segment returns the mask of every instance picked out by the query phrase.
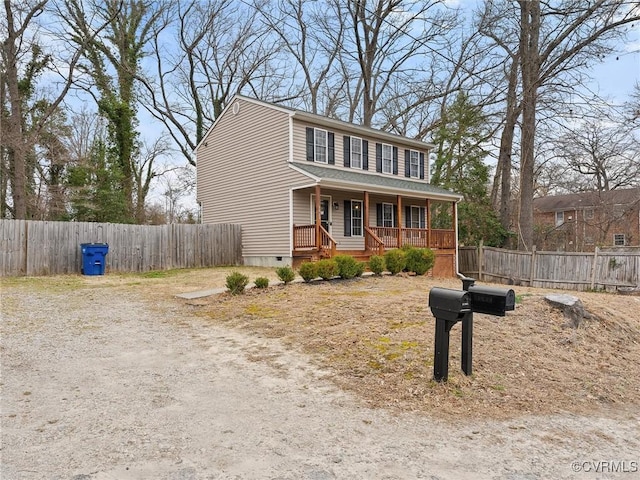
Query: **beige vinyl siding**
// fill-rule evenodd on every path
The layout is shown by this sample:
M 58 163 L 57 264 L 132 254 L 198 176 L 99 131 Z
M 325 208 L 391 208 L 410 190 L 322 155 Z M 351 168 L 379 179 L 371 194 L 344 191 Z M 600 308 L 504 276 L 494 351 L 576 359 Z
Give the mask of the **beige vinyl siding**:
M 413 180 L 420 181 L 427 183 L 429 164 L 428 158 L 429 152 L 427 149 L 418 149 L 414 146 L 403 145 L 401 142 L 389 143 L 389 140 L 382 140 L 369 136 L 363 136 L 360 134 L 355 134 L 345 129 L 334 129 L 325 126 L 317 127 L 335 133 L 335 168 L 345 169 L 344 164 L 344 136 L 354 136 L 368 141 L 368 170 L 353 169 L 357 171 L 367 172 L 380 175 L 391 175 L 376 172 L 376 143 L 384 143 L 398 147 L 398 175 L 392 175 L 400 178 L 405 178 L 405 150 L 413 150 L 424 154 L 425 160 L 425 179 L 414 178 Z M 293 127 L 293 162 L 306 162 L 306 128 L 315 126 L 309 123 L 294 120 Z M 330 165 L 322 164 L 322 166 L 334 167 L 334 165 Z
M 287 113 L 238 98 L 239 108 L 237 114 L 233 114 L 233 107 L 228 108 L 199 147 L 197 154 L 197 196 L 202 205 L 202 223 L 238 223 L 242 225 L 243 243 L 243 256 L 289 256 L 291 241 L 290 212 L 290 188 L 294 183 L 302 184 L 310 182 L 307 177 L 289 168 L 289 117 Z

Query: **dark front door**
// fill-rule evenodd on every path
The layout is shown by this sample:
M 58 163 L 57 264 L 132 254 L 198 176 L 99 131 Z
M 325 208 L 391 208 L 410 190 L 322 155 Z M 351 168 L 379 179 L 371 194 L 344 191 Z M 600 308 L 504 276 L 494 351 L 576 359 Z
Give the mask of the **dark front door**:
M 330 232 L 330 199 L 321 199 L 320 204 L 320 218 L 322 227 L 328 232 Z M 315 212 L 315 208 L 314 210 L 314 225 L 315 223 L 316 219 Z

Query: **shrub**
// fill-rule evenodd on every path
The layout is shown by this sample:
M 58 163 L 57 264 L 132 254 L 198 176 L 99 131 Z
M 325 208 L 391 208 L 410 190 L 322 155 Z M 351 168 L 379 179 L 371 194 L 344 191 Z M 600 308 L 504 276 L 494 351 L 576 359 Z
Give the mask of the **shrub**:
M 369 258 L 369 268 L 374 274 L 379 275 L 386 269 L 385 261 L 384 256 L 374 255 Z
M 346 279 L 353 278 L 357 276 L 361 276 L 364 270 L 364 263 L 357 261 L 354 257 L 347 255 L 338 255 L 332 258 L 336 262 L 338 269 L 338 274 L 341 278 Z
M 389 251 L 385 253 L 384 258 L 386 267 L 389 272 L 394 275 L 404 270 L 406 264 L 405 251 L 399 249 L 395 249 Z
M 281 281 L 286 284 L 290 283 L 291 282 L 295 279 L 295 273 L 291 267 L 289 266 L 283 266 L 285 267 L 280 267 L 276 269 L 276 274 Z
M 254 280 L 254 283 L 256 287 L 256 288 L 263 289 L 268 287 L 269 283 L 269 279 L 265 277 L 259 277 Z
M 306 262 L 301 265 L 299 269 L 299 273 L 305 282 L 309 282 L 313 279 L 318 277 L 318 273 L 316 264 L 312 262 Z
M 328 280 L 338 275 L 338 268 L 337 264 L 334 260 L 330 259 L 324 259 L 317 262 L 316 261 L 317 275 L 324 280 Z
M 249 278 L 237 271 L 234 271 L 226 277 L 226 286 L 229 291 L 232 295 L 235 295 L 243 293 L 245 288 L 249 282 Z
M 430 248 L 413 248 L 405 251 L 406 265 L 406 269 L 409 271 L 414 272 L 418 275 L 423 275 L 432 268 L 435 262 L 435 254 Z

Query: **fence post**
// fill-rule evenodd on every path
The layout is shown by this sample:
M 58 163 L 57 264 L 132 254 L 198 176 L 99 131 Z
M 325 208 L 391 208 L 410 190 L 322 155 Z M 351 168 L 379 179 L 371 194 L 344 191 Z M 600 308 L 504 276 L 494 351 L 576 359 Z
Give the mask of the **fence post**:
M 533 284 L 535 277 L 535 268 L 536 264 L 535 260 L 536 254 L 536 246 L 535 244 L 532 248 L 531 254 L 530 275 L 530 281 L 529 286 L 533 288 Z
M 482 275 L 483 273 L 484 252 L 483 249 L 484 248 L 483 243 L 483 239 L 480 239 L 480 241 L 478 247 L 478 253 L 477 257 L 478 263 L 478 280 L 482 281 L 483 279 Z
M 594 291 L 595 285 L 595 279 L 597 262 L 599 250 L 599 249 L 598 245 L 597 247 L 596 245 L 594 253 L 592 266 L 591 271 L 591 278 L 590 289 Z

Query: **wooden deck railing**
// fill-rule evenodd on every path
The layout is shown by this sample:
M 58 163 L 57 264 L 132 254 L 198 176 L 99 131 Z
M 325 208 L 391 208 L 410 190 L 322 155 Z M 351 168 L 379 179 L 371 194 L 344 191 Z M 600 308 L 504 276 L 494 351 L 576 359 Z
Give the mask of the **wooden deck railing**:
M 294 239 L 293 245 L 295 249 L 318 248 L 315 239 L 316 225 L 294 225 L 293 229 Z
M 375 254 L 380 255 L 384 255 L 384 242 L 372 231 L 370 227 L 364 227 L 365 237 L 365 249 L 375 252 Z
M 328 256 L 333 256 L 336 254 L 337 246 L 336 240 L 329 234 L 325 228 L 321 226 L 319 227 L 320 237 L 320 242 L 316 242 L 316 224 L 310 225 L 294 225 L 293 229 L 294 239 L 294 250 L 307 249 L 316 249 L 321 250 L 328 254 Z
M 364 248 L 383 255 L 385 249 L 398 248 L 407 244 L 417 247 L 424 248 L 451 249 L 455 248 L 455 230 L 434 229 L 430 230 L 414 228 L 380 227 L 364 227 Z M 294 250 L 315 249 L 322 251 L 331 256 L 335 255 L 337 248 L 337 241 L 321 226 L 319 227 L 320 233 L 320 242 L 316 242 L 316 225 L 293 225 Z

